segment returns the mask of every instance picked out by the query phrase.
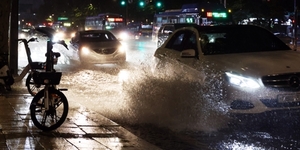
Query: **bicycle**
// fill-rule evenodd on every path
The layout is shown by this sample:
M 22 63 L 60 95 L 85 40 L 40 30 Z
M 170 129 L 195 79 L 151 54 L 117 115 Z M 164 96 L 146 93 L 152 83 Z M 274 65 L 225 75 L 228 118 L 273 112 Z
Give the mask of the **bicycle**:
M 31 119 L 36 127 L 44 131 L 49 131 L 54 130 L 61 126 L 65 120 L 67 116 L 69 107 L 67 99 L 65 95 L 60 91 L 67 91 L 67 89 L 58 89 L 56 86 L 60 83 L 62 72 L 56 72 L 54 68 L 54 53 L 52 49 L 54 44 L 60 44 L 64 46 L 64 47 L 68 49 L 66 43 L 62 40 L 57 42 L 53 42 L 53 35 L 55 32 L 52 28 L 43 27 L 41 28 L 37 28 L 36 30 L 44 34 L 48 37 L 47 44 L 46 61 L 45 68 L 45 72 L 39 72 L 37 71 L 33 72 L 32 76 L 35 84 L 39 84 L 44 85 L 44 88 L 35 95 L 30 105 L 30 111 Z

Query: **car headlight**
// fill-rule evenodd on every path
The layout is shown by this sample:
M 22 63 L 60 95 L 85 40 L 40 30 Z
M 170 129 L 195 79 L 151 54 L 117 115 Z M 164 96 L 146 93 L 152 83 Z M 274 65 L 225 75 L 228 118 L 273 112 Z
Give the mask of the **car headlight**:
M 71 39 L 73 37 L 75 37 L 75 32 L 72 32 L 70 35 Z
M 119 32 L 119 37 L 121 40 L 125 40 L 128 39 L 129 36 L 127 32 L 121 32 L 120 34 Z
M 122 45 L 118 47 L 118 51 L 122 53 L 125 53 L 126 51 L 126 47 Z
M 60 41 L 58 40 L 63 40 L 65 36 L 65 33 L 63 32 L 59 32 L 55 33 L 53 40 L 55 42 Z
M 244 88 L 250 88 L 254 89 L 255 88 L 259 88 L 260 86 L 258 82 L 253 79 L 245 77 L 239 75 L 233 74 L 229 72 L 226 72 L 226 74 L 230 83 L 237 86 Z
M 90 53 L 90 49 L 87 47 L 82 47 L 81 50 L 81 54 L 88 55 Z

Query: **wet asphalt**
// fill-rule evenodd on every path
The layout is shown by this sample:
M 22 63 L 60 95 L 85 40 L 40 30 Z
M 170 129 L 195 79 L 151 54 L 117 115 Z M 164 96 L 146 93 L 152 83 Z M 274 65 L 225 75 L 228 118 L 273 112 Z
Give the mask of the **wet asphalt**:
M 29 108 L 31 101 L 33 97 L 28 94 L 20 94 L 16 92 L 7 94 L 0 91 L 0 150 L 6 150 L 24 149 L 29 150 L 33 149 L 37 150 L 42 149 L 49 149 L 80 150 L 84 149 L 92 150 L 90 149 L 105 150 L 152 150 L 161 149 L 136 136 L 118 124 L 100 114 L 87 109 L 83 107 L 70 108 L 67 118 L 62 126 L 55 130 L 49 132 L 45 132 L 35 127 L 31 120 Z

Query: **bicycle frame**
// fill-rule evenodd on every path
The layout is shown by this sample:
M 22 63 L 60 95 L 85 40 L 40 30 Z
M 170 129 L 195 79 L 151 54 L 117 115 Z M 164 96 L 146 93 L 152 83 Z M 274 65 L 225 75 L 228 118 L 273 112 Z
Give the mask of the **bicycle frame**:
M 47 46 L 46 59 L 46 72 L 55 72 L 54 65 L 54 52 L 52 51 L 53 47 L 53 44 L 56 44 L 52 42 L 52 40 L 51 36 L 47 42 Z M 53 101 L 52 95 L 51 97 L 49 93 L 50 88 L 52 88 L 56 89 L 56 85 L 54 84 L 45 84 L 44 90 L 45 102 L 44 100 L 45 110 L 47 111 L 49 110 L 49 106 L 53 106 L 54 102 Z M 48 81 L 43 81 L 46 82 Z
M 46 59 L 47 57 L 46 62 L 46 72 L 52 72 L 54 71 L 53 56 L 53 50 L 52 52 L 53 46 L 52 39 L 51 39 L 47 41 L 47 48 Z M 49 86 L 51 86 L 47 84 L 44 89 L 45 93 L 45 110 L 48 111 L 49 109 Z M 51 99 L 51 106 L 53 103 L 53 99 Z

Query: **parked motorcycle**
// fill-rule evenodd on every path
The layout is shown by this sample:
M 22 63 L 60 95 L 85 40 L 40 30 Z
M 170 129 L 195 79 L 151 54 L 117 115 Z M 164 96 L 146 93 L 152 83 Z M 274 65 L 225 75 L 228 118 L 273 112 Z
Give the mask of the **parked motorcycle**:
M 10 91 L 11 91 L 11 86 L 14 82 L 14 79 L 11 73 L 9 68 L 8 63 L 4 57 L 6 56 L 6 58 L 8 54 L 0 54 L 0 83 L 4 88 L 5 90 Z

